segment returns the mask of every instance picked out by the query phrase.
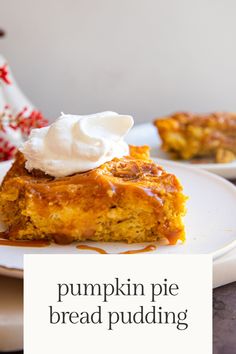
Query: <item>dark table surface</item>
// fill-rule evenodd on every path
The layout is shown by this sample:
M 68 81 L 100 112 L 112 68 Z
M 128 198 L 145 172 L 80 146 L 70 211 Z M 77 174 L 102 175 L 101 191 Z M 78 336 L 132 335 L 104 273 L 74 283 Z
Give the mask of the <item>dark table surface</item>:
M 213 334 L 214 354 L 236 354 L 236 282 L 224 286 L 214 290 L 213 309 L 213 315 L 214 313 L 213 322 Z
M 236 354 L 236 282 L 214 289 L 213 296 L 213 354 Z M 15 352 L 13 353 L 7 353 L 10 354 L 23 354 L 23 352 Z M 232 183 L 236 185 L 236 180 L 232 181 Z
M 236 282 L 224 286 L 214 290 L 213 309 L 213 340 L 214 354 L 236 354 Z M 232 181 L 236 186 L 236 180 Z M 235 271 L 236 274 L 236 268 Z

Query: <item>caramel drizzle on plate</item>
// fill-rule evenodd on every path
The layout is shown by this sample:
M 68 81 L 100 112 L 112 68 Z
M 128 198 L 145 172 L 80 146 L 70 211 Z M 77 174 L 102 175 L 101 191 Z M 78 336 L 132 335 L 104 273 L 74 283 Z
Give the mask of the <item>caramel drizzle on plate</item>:
M 32 240 L 34 241 L 24 240 L 20 241 L 5 239 L 0 239 L 0 246 L 5 246 L 26 247 L 45 247 L 49 246 L 52 242 L 45 240 Z M 143 248 L 134 250 L 130 250 L 118 253 L 121 254 L 135 254 L 154 251 L 157 249 L 157 246 L 151 244 Z M 87 245 L 77 245 L 76 247 L 77 249 L 94 251 L 100 254 L 107 254 L 109 253 L 105 250 L 101 248 L 96 247 Z
M 19 241 L 3 239 L 0 239 L 0 246 L 7 246 L 24 247 L 46 247 L 50 245 L 50 243 L 49 241 L 41 240 L 37 240 L 29 241 L 25 240 Z
M 122 252 L 119 253 L 121 254 L 134 254 L 147 252 L 154 251 L 157 249 L 157 246 L 153 245 L 149 245 L 141 249 L 134 250 L 130 250 Z
M 96 247 L 94 247 L 87 245 L 77 245 L 76 248 L 78 249 L 87 250 L 91 250 L 101 254 L 107 254 L 107 253 L 104 249 Z
M 148 252 L 153 251 L 157 249 L 157 246 L 153 245 L 149 245 L 145 247 L 140 249 L 124 251 L 125 252 L 121 252 L 118 254 L 134 254 Z M 87 245 L 79 245 L 75 247 L 83 250 L 91 250 L 101 254 L 108 254 L 108 252 L 101 248 L 99 248 Z

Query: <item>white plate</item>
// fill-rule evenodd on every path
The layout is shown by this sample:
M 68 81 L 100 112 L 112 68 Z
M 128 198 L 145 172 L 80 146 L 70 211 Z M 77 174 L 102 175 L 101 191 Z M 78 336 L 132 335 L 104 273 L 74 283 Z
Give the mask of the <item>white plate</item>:
M 226 253 L 236 245 L 236 219 L 235 215 L 236 197 L 236 188 L 229 182 L 217 176 L 204 171 L 188 167 L 172 162 L 166 162 L 162 164 L 167 171 L 175 173 L 181 181 L 184 187 L 184 193 L 190 197 L 187 204 L 188 210 L 185 220 L 187 237 L 186 243 L 173 246 L 164 246 L 160 245 L 155 252 L 158 254 L 193 254 L 206 253 L 211 254 L 216 258 Z M 92 253 L 76 249 L 76 244 L 72 244 L 67 246 L 52 245 L 44 248 L 15 247 L 9 246 L 0 246 L 0 273 L 16 276 L 22 276 L 23 264 L 23 255 L 27 253 Z M 131 249 L 138 249 L 143 247 L 143 244 L 128 245 L 123 243 L 93 243 L 83 242 L 83 244 L 88 244 L 103 248 L 110 253 L 117 253 Z M 2 178 L 9 167 L 9 163 L 0 164 L 0 178 Z
M 127 142 L 132 145 L 149 145 L 151 148 L 151 153 L 152 157 L 157 157 L 161 164 L 165 161 L 171 161 L 171 156 L 168 154 L 162 151 L 161 146 L 161 140 L 158 134 L 157 130 L 153 124 L 149 123 L 144 123 L 146 124 L 141 124 L 134 127 L 130 132 L 126 138 Z M 202 163 L 194 164 L 190 162 L 184 161 L 179 161 L 175 163 L 185 165 L 189 165 L 194 168 L 199 169 L 203 169 L 221 176 L 230 179 L 236 178 L 236 161 L 229 163 L 222 164 L 212 163 Z

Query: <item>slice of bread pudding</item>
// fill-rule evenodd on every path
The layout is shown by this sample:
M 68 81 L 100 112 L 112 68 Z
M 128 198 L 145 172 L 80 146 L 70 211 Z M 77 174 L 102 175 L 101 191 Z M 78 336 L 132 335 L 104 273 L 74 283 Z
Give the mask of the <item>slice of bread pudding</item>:
M 213 158 L 216 163 L 225 163 L 230 162 L 236 159 L 236 113 L 216 113 L 201 115 L 197 114 L 185 113 L 180 112 L 164 118 L 159 118 L 154 121 L 154 124 L 157 128 L 162 141 L 162 147 L 164 151 L 172 153 L 174 158 L 188 160 L 193 158 L 204 157 Z
M 61 178 L 55 178 L 34 169 L 30 174 L 25 168 L 25 159 L 22 153 L 18 153 L 16 160 L 4 179 L 0 191 L 0 206 L 1 216 L 8 229 L 2 236 L 14 240 L 32 240 L 47 239 L 62 244 L 78 241 L 90 240 L 97 241 L 124 241 L 129 243 L 155 241 L 165 237 L 172 245 L 179 240 L 183 241 L 185 236 L 182 218 L 185 213 L 185 197 L 182 192 L 182 187 L 177 178 L 149 159 L 148 147 L 134 147 L 130 146 L 130 155 L 120 159 L 116 158 L 90 171 Z

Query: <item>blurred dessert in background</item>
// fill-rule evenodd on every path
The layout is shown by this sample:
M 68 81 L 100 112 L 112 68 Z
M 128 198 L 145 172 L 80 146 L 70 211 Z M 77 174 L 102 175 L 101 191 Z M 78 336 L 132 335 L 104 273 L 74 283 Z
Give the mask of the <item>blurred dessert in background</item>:
M 231 162 L 236 159 L 236 113 L 230 113 L 220 112 L 208 114 L 195 114 L 178 112 L 166 117 L 157 118 L 154 122 L 154 124 L 157 128 L 161 139 L 162 139 L 162 149 L 167 152 L 171 153 L 174 159 L 178 159 L 189 160 L 195 158 L 208 158 L 217 163 L 226 163 Z

